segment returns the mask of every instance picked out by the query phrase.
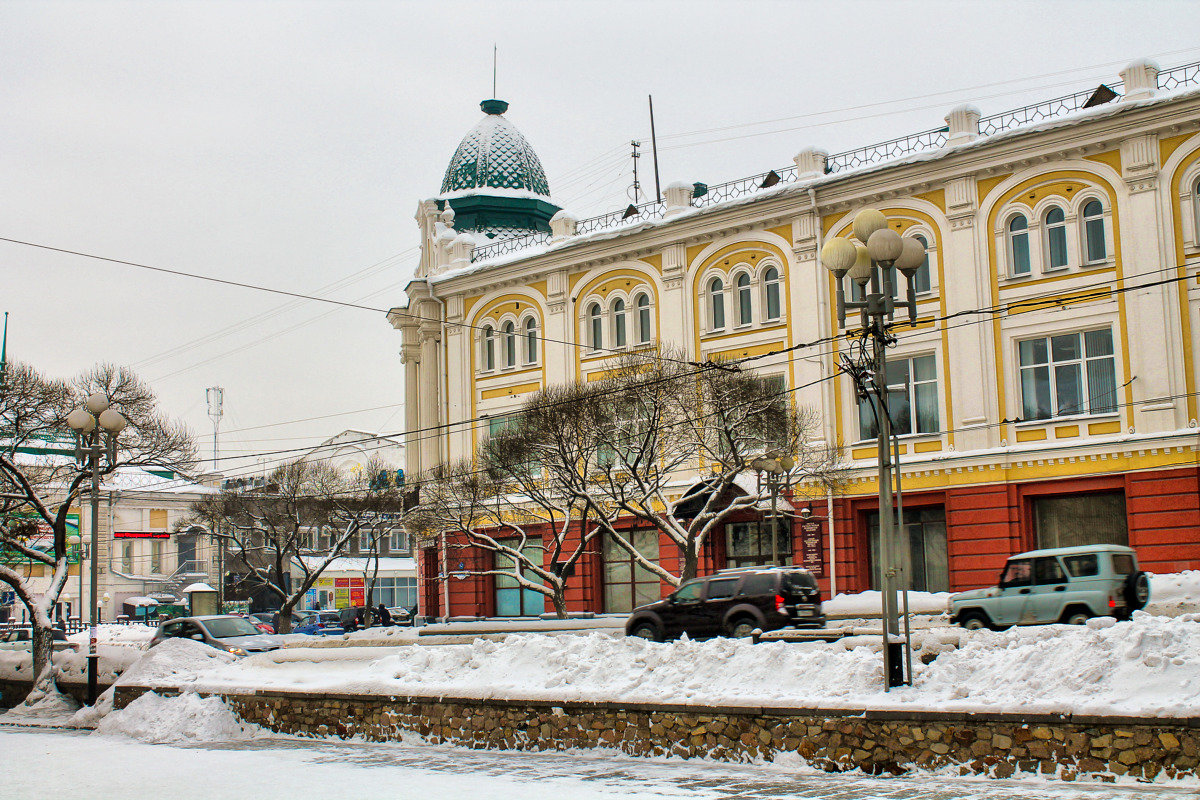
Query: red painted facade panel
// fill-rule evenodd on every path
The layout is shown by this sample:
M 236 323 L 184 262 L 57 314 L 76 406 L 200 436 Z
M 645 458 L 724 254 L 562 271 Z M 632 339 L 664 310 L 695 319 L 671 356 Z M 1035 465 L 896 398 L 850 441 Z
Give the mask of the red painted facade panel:
M 905 510 L 944 508 L 949 589 L 956 591 L 994 584 L 1008 556 L 1038 546 L 1033 500 L 1040 497 L 1121 491 L 1125 493 L 1129 543 L 1137 550 L 1144 569 L 1161 572 L 1200 568 L 1200 468 L 1185 468 L 1032 482 L 956 487 L 933 491 L 905 492 Z M 834 500 L 836 592 L 856 592 L 871 588 L 869 518 L 878 508 L 876 497 L 841 497 Z M 422 598 L 429 613 L 441 614 L 442 597 L 449 592 L 451 615 L 495 615 L 495 579 L 481 574 L 449 578 L 447 587 L 425 578 L 441 573 L 441 555 L 432 547 L 422 553 Z M 604 571 L 600 543 L 595 541 L 578 563 L 566 596 L 569 611 L 604 612 Z M 451 546 L 449 572 L 476 572 L 492 568 L 491 555 Z M 724 533 L 705 543 L 700 555 L 700 574 L 708 574 L 726 566 Z M 677 575 L 680 561 L 677 549 L 667 537 L 660 535 L 660 564 Z M 828 565 L 819 582 L 828 597 L 833 581 Z M 798 525 L 793 529 L 794 558 L 800 559 L 800 537 Z M 814 518 L 824 518 L 822 504 L 814 505 Z M 659 587 L 664 595 L 673 587 L 664 581 Z M 828 560 L 828 544 L 822 548 Z M 546 610 L 554 608 L 547 598 Z

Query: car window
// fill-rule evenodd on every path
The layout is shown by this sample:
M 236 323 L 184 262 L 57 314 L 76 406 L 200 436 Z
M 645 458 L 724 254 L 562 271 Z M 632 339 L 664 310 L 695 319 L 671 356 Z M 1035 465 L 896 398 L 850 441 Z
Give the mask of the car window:
M 752 574 L 745 576 L 742 580 L 742 587 L 740 591 L 741 595 L 751 596 L 755 595 L 772 594 L 775 590 L 775 575 L 769 572 Z
M 1131 555 L 1124 553 L 1114 553 L 1112 559 L 1114 573 L 1118 575 L 1127 575 L 1135 571 L 1134 560 Z
M 704 585 L 704 581 L 693 581 L 682 585 L 674 594 L 676 601 L 691 601 L 699 598 Z
M 708 583 L 708 587 L 706 595 L 707 599 L 718 599 L 729 598 L 733 596 L 738 581 L 734 579 L 713 580 Z
M 790 589 L 809 590 L 818 589 L 818 584 L 811 572 L 802 571 L 785 572 L 784 579 L 785 586 Z
M 171 623 L 164 626 L 163 629 L 163 636 L 174 637 L 180 636 L 183 625 L 183 623 Z
M 1084 577 L 1095 576 L 1099 574 L 1098 558 L 1095 553 L 1064 556 L 1062 560 L 1068 572 L 1075 577 Z
M 1008 562 L 1000 580 L 1000 586 L 1018 586 L 1030 584 L 1032 576 L 1032 564 L 1030 559 L 1015 559 Z
M 205 624 L 213 638 L 230 638 L 255 635 L 261 633 L 255 626 L 245 619 L 236 617 L 227 617 L 207 620 Z
M 1047 584 L 1062 583 L 1066 581 L 1066 577 L 1056 557 L 1040 557 L 1035 560 L 1035 583 L 1040 585 Z

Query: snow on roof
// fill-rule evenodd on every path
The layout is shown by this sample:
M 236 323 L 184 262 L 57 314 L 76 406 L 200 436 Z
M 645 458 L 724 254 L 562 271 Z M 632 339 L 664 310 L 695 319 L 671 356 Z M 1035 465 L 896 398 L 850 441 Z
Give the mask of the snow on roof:
M 1024 125 L 989 136 L 982 136 L 970 141 L 929 149 L 900 158 L 880 162 L 778 185 L 740 197 L 701 208 L 693 207 L 667 217 L 624 224 L 553 243 L 542 243 L 428 277 L 432 283 L 440 283 L 459 277 L 521 261 L 565 248 L 605 241 L 674 223 L 682 219 L 726 210 L 758 202 L 770 197 L 798 195 L 821 186 L 835 183 L 852 176 L 859 176 L 901 166 L 937 160 L 959 153 L 1026 135 L 1069 127 L 1085 120 L 1101 119 L 1137 109 L 1200 96 L 1200 89 L 1160 90 L 1155 96 L 1140 100 L 1124 100 L 1077 111 L 1037 124 Z

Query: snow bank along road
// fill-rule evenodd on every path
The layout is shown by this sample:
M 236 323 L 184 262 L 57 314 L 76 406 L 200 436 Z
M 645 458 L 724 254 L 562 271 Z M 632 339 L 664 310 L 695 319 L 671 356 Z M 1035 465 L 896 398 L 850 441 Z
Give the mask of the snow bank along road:
M 229 693 L 265 688 L 315 692 L 544 700 L 846 708 L 1181 717 L 1200 716 L 1200 615 L 1161 617 L 1138 612 L 1130 622 L 1097 617 L 1084 626 L 1053 625 L 963 633 L 960 646 L 949 645 L 928 665 L 914 659 L 914 685 L 883 693 L 878 643 L 873 640 L 849 649 L 842 643 L 801 645 L 722 639 L 658 643 L 594 634 L 562 637 L 515 633 L 498 642 L 477 640 L 468 645 L 439 647 L 347 647 L 332 649 L 289 648 L 229 662 L 198 658 L 196 642 L 173 640 L 158 646 L 121 678 L 121 682 Z
M 693 798 L 872 800 L 1165 800 L 1195 796 L 1194 791 L 1157 787 L 1069 784 L 1036 781 L 985 781 L 927 775 L 878 779 L 857 774 L 820 774 L 799 764 L 732 765 L 694 760 L 636 759 L 604 752 L 548 753 L 467 750 L 418 742 L 385 744 L 258 737 L 249 731 L 230 739 L 182 744 L 154 744 L 123 736 L 67 731 L 30 731 L 0 726 L 1 793 L 6 800 L 43 800 L 48 797 L 75 797 L 192 800 L 249 797 L 259 800 L 300 800 L 342 797 L 350 785 L 356 798 L 386 798 L 566 800 Z

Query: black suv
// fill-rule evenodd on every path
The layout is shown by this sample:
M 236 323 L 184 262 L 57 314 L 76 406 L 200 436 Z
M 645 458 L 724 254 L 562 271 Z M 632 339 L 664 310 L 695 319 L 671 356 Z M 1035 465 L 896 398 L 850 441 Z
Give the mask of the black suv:
M 767 631 L 789 627 L 823 627 L 825 622 L 818 585 L 812 574 L 804 569 L 766 567 L 725 570 L 709 576 L 688 581 L 663 600 L 635 609 L 626 624 L 626 634 L 656 641 L 674 638 L 686 632 L 692 638 L 720 635 L 748 638 L 756 628 Z

